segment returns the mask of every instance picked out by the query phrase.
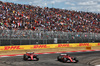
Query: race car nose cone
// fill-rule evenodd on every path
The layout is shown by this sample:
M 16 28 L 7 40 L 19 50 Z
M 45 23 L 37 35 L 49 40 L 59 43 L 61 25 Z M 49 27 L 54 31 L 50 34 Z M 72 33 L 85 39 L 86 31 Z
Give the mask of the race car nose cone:
M 31 60 L 33 60 L 33 55 L 31 55 Z

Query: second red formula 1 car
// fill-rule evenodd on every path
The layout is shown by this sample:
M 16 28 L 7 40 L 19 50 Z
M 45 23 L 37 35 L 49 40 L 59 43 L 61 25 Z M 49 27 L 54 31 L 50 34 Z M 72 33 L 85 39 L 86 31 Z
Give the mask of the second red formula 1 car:
M 60 54 L 57 58 L 58 62 L 59 61 L 70 63 L 70 62 L 77 63 L 79 61 L 74 57 L 72 57 L 67 54 Z
M 23 60 L 34 60 L 38 61 L 39 60 L 38 55 L 34 54 L 34 52 L 25 52 L 27 53 L 23 55 Z

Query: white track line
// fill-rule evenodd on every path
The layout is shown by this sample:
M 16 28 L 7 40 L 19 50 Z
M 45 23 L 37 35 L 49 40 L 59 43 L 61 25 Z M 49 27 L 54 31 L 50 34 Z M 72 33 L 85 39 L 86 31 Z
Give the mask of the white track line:
M 11 57 L 9 56 L 1 56 L 4 57 Z
M 100 66 L 100 65 L 94 65 L 96 66 Z
M 49 53 L 42 53 L 45 54 L 51 54 Z

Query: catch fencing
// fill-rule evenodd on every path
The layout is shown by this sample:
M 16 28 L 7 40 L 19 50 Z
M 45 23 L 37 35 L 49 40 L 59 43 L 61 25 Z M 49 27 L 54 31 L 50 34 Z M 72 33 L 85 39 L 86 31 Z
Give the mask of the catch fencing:
M 90 43 L 93 42 L 91 43 L 96 42 L 100 42 L 100 33 L 96 33 L 88 32 L 90 33 L 84 32 L 85 33 L 81 32 L 68 32 L 54 31 L 39 31 L 25 30 L 0 30 L 0 46 L 11 45 L 30 45 L 35 44 L 33 45 L 38 44 L 51 44 L 66 43 L 88 43 L 86 42 Z

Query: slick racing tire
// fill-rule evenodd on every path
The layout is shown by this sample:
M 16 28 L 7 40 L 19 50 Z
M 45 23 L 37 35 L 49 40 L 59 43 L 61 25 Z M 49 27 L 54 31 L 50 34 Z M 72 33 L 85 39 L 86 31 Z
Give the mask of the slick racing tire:
M 76 60 L 76 57 L 74 57 L 73 60 Z
M 63 59 L 64 64 L 67 60 L 67 58 L 63 58 Z
M 58 56 L 57 59 L 59 61 L 61 61 L 62 56 Z
M 39 61 L 39 59 L 38 57 L 36 61 Z
M 76 63 L 79 61 L 77 59 L 76 62 L 73 63 Z
M 25 53 L 23 56 L 23 60 L 25 60 L 25 62 L 28 58 L 28 57 Z
M 75 56 L 73 59 L 73 60 L 77 61 L 73 63 L 75 63 L 79 62 L 78 61 Z
M 38 61 L 39 59 L 39 57 L 37 56 L 32 57 L 37 59 L 35 60 Z

